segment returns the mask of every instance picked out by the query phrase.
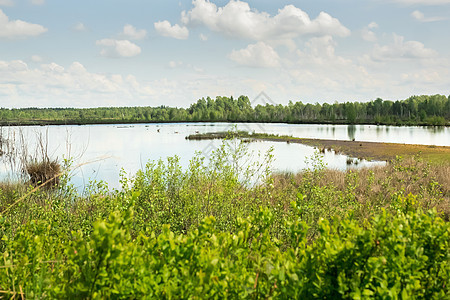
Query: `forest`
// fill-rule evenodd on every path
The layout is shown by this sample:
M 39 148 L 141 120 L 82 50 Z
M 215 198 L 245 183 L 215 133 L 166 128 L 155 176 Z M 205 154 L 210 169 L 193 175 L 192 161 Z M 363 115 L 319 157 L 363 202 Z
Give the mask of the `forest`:
M 312 104 L 299 101 L 295 103 L 291 101 L 286 105 L 268 103 L 264 105 L 260 104 L 253 106 L 248 96 L 241 96 L 237 98 L 216 96 L 215 100 L 209 97 L 200 99 L 187 108 L 169 107 L 163 105 L 156 107 L 111 107 L 89 108 L 28 108 L 16 109 L 0 108 L 0 124 L 5 125 L 90 124 L 166 122 L 222 122 L 317 123 L 342 124 L 371 124 L 394 125 L 449 125 L 450 119 L 450 96 L 438 95 L 422 95 L 420 96 L 412 96 L 404 100 L 391 101 L 378 98 L 368 102 L 356 102 Z

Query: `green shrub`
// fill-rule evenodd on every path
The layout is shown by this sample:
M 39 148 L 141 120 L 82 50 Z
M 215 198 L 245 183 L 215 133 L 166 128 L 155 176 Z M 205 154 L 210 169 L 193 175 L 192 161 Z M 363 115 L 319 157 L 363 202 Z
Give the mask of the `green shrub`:
M 52 235 L 47 224 L 38 222 L 22 226 L 13 239 L 7 241 L 8 246 L 2 255 L 4 264 L 0 268 L 0 287 L 3 293 L 15 293 L 17 298 L 22 290 L 26 297 L 87 298 L 299 298 L 339 299 L 344 298 L 411 298 L 442 299 L 448 296 L 450 275 L 450 226 L 434 213 L 405 208 L 394 216 L 386 212 L 375 217 L 363 227 L 351 215 L 341 220 L 319 221 L 320 235 L 312 243 L 307 237 L 305 223 L 300 221 L 300 216 L 289 222 L 288 229 L 293 244 L 285 252 L 280 249 L 281 243 L 271 235 L 269 230 L 274 216 L 267 207 L 245 219 L 237 219 L 234 233 L 218 230 L 215 218 L 211 217 L 205 218 L 196 229 L 187 234 L 175 235 L 167 225 L 163 227 L 160 235 L 151 234 L 133 237 L 131 233 L 134 214 L 130 212 L 112 213 L 108 219 L 96 222 L 90 235 L 86 236 L 81 233 L 74 233 L 70 241 Z

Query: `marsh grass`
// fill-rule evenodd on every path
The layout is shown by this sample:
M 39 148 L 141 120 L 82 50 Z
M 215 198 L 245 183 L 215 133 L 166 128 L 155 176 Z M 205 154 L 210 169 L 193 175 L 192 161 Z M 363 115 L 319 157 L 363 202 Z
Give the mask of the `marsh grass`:
M 12 130 L 4 130 L 0 128 L 0 147 L 1 153 L 0 157 L 9 171 L 9 175 L 16 181 L 21 182 L 25 185 L 30 184 L 35 187 L 42 185 L 40 188 L 53 188 L 59 184 L 62 167 L 57 158 L 51 158 L 48 147 L 48 132 L 37 134 L 35 149 L 29 149 L 28 140 L 21 130 L 16 131 Z
M 33 160 L 34 161 L 27 162 L 25 166 L 24 172 L 29 176 L 30 182 L 33 186 L 37 186 L 44 183 L 43 188 L 50 188 L 54 187 L 59 184 L 59 177 L 62 171 L 61 166 L 57 160 L 45 160 L 41 161 Z
M 287 176 L 282 174 L 274 175 L 275 191 L 290 190 L 290 199 L 296 198 L 292 191 L 299 190 L 307 196 L 315 191 L 311 187 L 333 190 L 328 196 L 327 205 L 338 205 L 337 209 L 344 207 L 338 199 L 342 197 L 353 198 L 359 207 L 355 206 L 362 215 L 368 217 L 382 208 L 387 209 L 392 209 L 392 203 L 399 196 L 405 196 L 411 194 L 417 196 L 418 204 L 425 209 L 436 208 L 447 222 L 450 218 L 450 168 L 448 164 L 440 165 L 430 164 L 419 155 L 405 159 L 398 157 L 385 165 L 346 171 L 342 171 L 323 168 L 315 171 L 307 170 L 294 175 Z

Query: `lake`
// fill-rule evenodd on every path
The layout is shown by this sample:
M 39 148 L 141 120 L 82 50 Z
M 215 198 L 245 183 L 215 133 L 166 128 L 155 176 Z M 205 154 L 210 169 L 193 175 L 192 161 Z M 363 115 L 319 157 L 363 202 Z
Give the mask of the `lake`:
M 44 143 L 51 158 L 73 158 L 73 166 L 87 163 L 73 171 L 72 183 L 81 191 L 87 185 L 89 180 L 102 180 L 108 183 L 110 188 L 119 188 L 119 173 L 122 167 L 127 174 L 132 175 L 150 160 L 164 159 L 170 156 L 179 156 L 181 165 L 186 168 L 190 159 L 200 150 L 206 157 L 223 142 L 219 140 L 191 141 L 184 139 L 189 134 L 224 131 L 233 129 L 308 138 L 388 142 L 450 146 L 450 128 L 438 127 L 406 127 L 363 125 L 325 125 L 241 123 L 237 124 L 223 123 L 166 123 L 164 124 L 102 125 L 6 127 L 2 127 L 2 136 L 14 140 L 20 146 L 21 140 L 26 141 L 28 152 L 33 153 L 40 136 Z M 306 160 L 314 155 L 315 149 L 301 144 L 273 142 L 257 142 L 248 144 L 249 151 L 265 153 L 273 146 L 275 159 L 273 166 L 275 171 L 297 172 L 308 166 Z M 323 160 L 329 168 L 344 170 L 355 165 L 347 166 L 347 156 L 336 154 L 332 151 L 323 154 Z M 4 160 L 0 164 L 0 174 L 2 178 L 10 177 L 11 163 Z M 385 163 L 361 161 L 357 167 L 378 165 Z

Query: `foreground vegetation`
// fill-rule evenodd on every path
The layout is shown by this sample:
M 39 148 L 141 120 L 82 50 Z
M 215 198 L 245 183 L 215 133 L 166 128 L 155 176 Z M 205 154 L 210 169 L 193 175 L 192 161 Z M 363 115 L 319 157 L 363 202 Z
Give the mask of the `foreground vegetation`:
M 86 124 L 165 122 L 275 122 L 300 123 L 367 124 L 405 125 L 435 125 L 448 126 L 450 121 L 450 98 L 443 95 L 423 95 L 410 97 L 404 100 L 391 101 L 378 98 L 373 101 L 365 102 L 327 103 L 305 104 L 300 101 L 286 105 L 267 103 L 253 107 L 248 97 L 242 95 L 237 99 L 230 97 L 202 98 L 188 108 L 176 108 L 163 106 L 157 107 L 133 107 L 77 109 L 71 108 L 52 108 L 0 109 L 0 124 L 5 125 Z
M 193 158 L 185 171 L 181 168 L 176 157 L 148 163 L 144 169 L 130 179 L 123 173 L 121 189 L 110 191 L 103 182 L 92 182 L 81 196 L 68 183 L 68 173 L 62 174 L 55 189 L 41 189 L 21 184 L 2 184 L 0 191 L 0 251 L 2 258 L 0 265 L 0 298 L 198 298 L 354 298 L 371 298 L 400 299 L 415 298 L 440 299 L 448 298 L 450 275 L 450 210 L 450 167 L 430 165 L 419 157 L 406 160 L 398 158 L 384 167 L 343 172 L 325 169 L 318 152 L 309 162 L 309 168 L 300 174 L 272 174 L 269 167 L 272 159 L 270 152 L 266 154 L 264 163 L 250 163 L 246 144 L 233 140 L 217 150 L 208 162 L 201 154 Z

